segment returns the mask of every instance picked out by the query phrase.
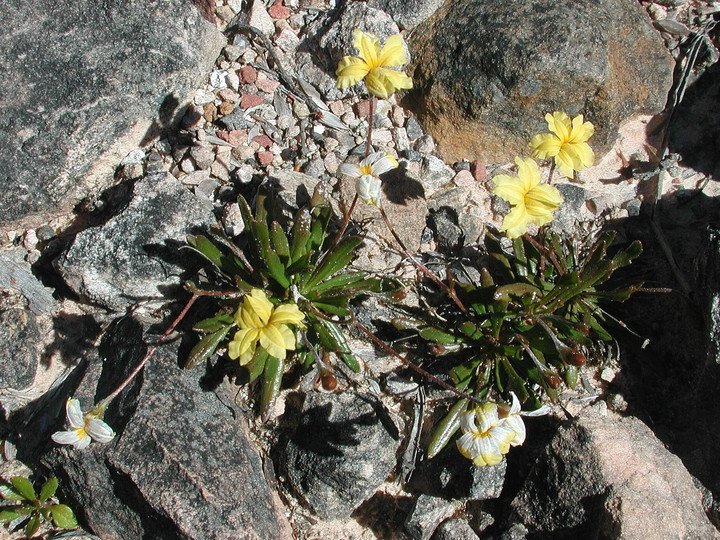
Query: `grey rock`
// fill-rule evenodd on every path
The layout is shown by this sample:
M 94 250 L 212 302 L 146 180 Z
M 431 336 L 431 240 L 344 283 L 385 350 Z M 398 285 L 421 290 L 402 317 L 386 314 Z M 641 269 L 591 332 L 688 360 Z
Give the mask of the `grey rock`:
M 30 310 L 12 308 L 0 312 L 0 388 L 6 388 L 23 389 L 29 387 L 33 382 L 41 353 L 40 347 L 41 339 L 40 331 L 35 316 Z
M 414 116 L 410 116 L 407 120 L 405 127 L 407 132 L 408 137 L 410 140 L 414 140 L 418 139 L 423 136 L 423 129 L 415 118 Z
M 446 185 L 451 181 L 455 174 L 453 170 L 448 166 L 441 159 L 431 155 L 427 155 L 422 158 L 420 173 L 420 179 L 424 187 L 434 190 L 442 187 Z
M 449 207 L 443 206 L 435 212 L 431 214 L 430 223 L 434 231 L 434 237 L 438 245 L 439 249 L 446 252 L 454 250 L 461 245 L 463 238 L 463 231 L 458 225 L 458 218 L 454 209 Z
M 429 540 L 441 522 L 454 514 L 457 509 L 451 502 L 441 498 L 429 496 L 424 494 L 419 496 L 414 507 L 405 524 L 405 530 L 413 539 L 420 540 Z
M 571 422 L 561 427 L 538 460 L 512 505 L 517 518 L 531 533 L 545 535 L 572 529 L 577 538 L 591 535 L 595 537 L 633 539 L 662 538 L 719 538 L 718 534 L 703 511 L 702 494 L 695 486 L 692 478 L 678 457 L 670 453 L 640 419 L 608 412 L 601 403 L 585 410 Z
M 267 183 L 278 195 L 280 199 L 291 213 L 292 216 L 297 209 L 308 205 L 316 186 L 321 182 L 318 178 L 302 173 L 289 170 L 278 169 L 273 171 L 269 176 Z
M 529 531 L 525 526 L 521 524 L 515 523 L 508 528 L 499 536 L 499 540 L 526 540 Z
M 429 18 L 441 7 L 445 0 L 369 0 L 368 3 L 371 7 L 381 9 L 390 15 L 400 27 L 407 30 L 411 30 Z
M 619 123 L 636 113 L 657 113 L 663 109 L 672 78 L 673 63 L 658 34 L 650 25 L 640 6 L 631 0 L 600 0 L 593 2 L 526 0 L 471 0 L 463 2 L 446 2 L 434 17 L 415 28 L 409 44 L 414 52 L 411 74 L 415 87 L 407 96 L 407 101 L 435 140 L 444 158 L 452 162 L 464 159 L 503 162 L 527 152 L 527 144 L 533 135 L 547 131 L 544 114 L 563 110 L 572 116 L 583 113 L 597 128 L 592 142 L 599 158 L 616 139 Z
M 215 26 L 202 19 L 197 8 L 186 0 L 107 0 L 100 9 L 96 1 L 88 0 L 59 3 L 52 0 L 40 0 L 32 4 L 33 17 L 28 17 L 28 6 L 4 1 L 0 7 L 0 26 L 14 29 L 0 37 L 0 54 L 3 76 L 0 86 L 0 168 L 4 187 L 0 205 L 0 223 L 41 224 L 45 212 L 69 212 L 83 197 L 112 185 L 115 166 L 128 152 L 182 116 L 189 92 L 199 86 L 211 68 L 224 43 L 224 38 Z
M 56 303 L 52 295 L 51 290 L 44 287 L 32 273 L 29 264 L 14 261 L 0 254 L 0 289 L 10 289 L 18 291 L 24 296 L 28 303 L 29 308 L 38 315 L 46 313 L 53 309 Z
M 116 431 L 117 437 L 108 444 L 93 443 L 83 452 L 67 447 L 55 447 L 42 457 L 42 463 L 60 477 L 65 502 L 82 511 L 84 520 L 92 531 L 103 539 L 153 538 L 158 539 L 198 538 L 211 539 L 246 538 L 288 538 L 292 536 L 287 522 L 263 474 L 263 462 L 248 435 L 247 416 L 234 402 L 235 388 L 220 386 L 214 392 L 201 389 L 202 370 L 183 370 L 178 367 L 178 342 L 159 348 L 142 373 L 108 408 L 105 419 Z M 115 321 L 86 366 L 80 365 L 70 379 L 78 378 L 71 392 L 87 410 L 92 402 L 106 396 L 136 365 L 148 348 L 143 339 L 143 324 L 135 318 L 125 317 Z M 62 414 L 49 428 L 61 429 L 64 424 L 64 395 L 58 397 L 55 407 Z
M 284 455 L 286 476 L 292 489 L 323 519 L 336 519 L 349 517 L 353 510 L 369 498 L 386 479 L 396 465 L 396 453 L 400 444 L 401 429 L 374 396 L 358 394 L 347 391 L 341 394 L 330 394 L 312 393 L 307 396 L 296 428 L 290 437 Z
M 571 232 L 576 231 L 578 218 L 582 215 L 581 209 L 585 207 L 586 201 L 589 197 L 587 190 L 580 186 L 568 183 L 555 184 L 558 190 L 563 198 L 563 202 L 558 209 L 553 213 L 554 217 L 552 224 L 553 230 Z
M 183 272 L 195 269 L 188 266 L 193 259 L 187 256 L 187 251 L 180 249 L 189 233 L 196 229 L 207 229 L 215 222 L 210 201 L 192 194 L 176 179 L 168 174 L 161 173 L 145 177 L 136 183 L 131 200 L 124 210 L 100 227 L 88 229 L 78 234 L 70 248 L 55 264 L 68 285 L 78 294 L 94 302 L 112 309 L 120 310 L 139 300 L 162 297 L 166 289 L 181 284 Z
M 450 519 L 440 524 L 432 538 L 432 540 L 479 540 L 479 538 L 468 522 L 462 519 L 457 518 L 455 519 Z
M 497 498 L 501 493 L 507 467 L 506 459 L 494 466 L 478 467 L 459 453 L 454 445 L 448 445 L 439 455 L 430 460 L 422 462 L 417 468 L 410 481 L 410 488 L 419 492 L 438 497 L 466 500 L 485 500 Z

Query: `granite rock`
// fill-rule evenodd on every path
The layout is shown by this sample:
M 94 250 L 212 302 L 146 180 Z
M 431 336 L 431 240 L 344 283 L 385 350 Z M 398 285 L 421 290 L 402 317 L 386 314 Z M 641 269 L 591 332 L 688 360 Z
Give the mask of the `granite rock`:
M 28 225 L 44 223 L 43 213 L 70 212 L 80 200 L 112 184 L 114 170 L 123 156 L 168 127 L 182 116 L 189 95 L 207 76 L 225 41 L 218 29 L 203 19 L 198 9 L 186 0 L 105 0 L 100 8 L 95 1 L 87 0 L 59 3 L 53 0 L 39 0 L 31 5 L 3 1 L 0 7 L 0 26 L 14 29 L 0 37 L 0 65 L 4 74 L 0 87 L 0 169 L 4 188 L 0 203 L 0 224 L 19 223 Z
M 410 74 L 415 84 L 406 100 L 429 133 L 434 137 L 443 156 L 449 162 L 478 159 L 494 162 L 503 162 L 528 152 L 528 142 L 534 134 L 547 132 L 544 114 L 563 110 L 572 116 L 582 113 L 597 126 L 592 145 L 599 156 L 610 148 L 620 123 L 636 113 L 659 113 L 663 108 L 672 79 L 673 61 L 640 6 L 632 0 L 600 0 L 596 2 L 513 0 L 498 2 L 487 0 L 471 0 L 463 2 L 446 2 L 438 12 L 414 30 L 409 44 L 414 53 Z
M 65 501 L 80 512 L 83 520 L 95 534 L 106 540 L 136 538 L 176 539 L 181 538 L 227 539 L 232 538 L 290 538 L 292 534 L 280 507 L 264 476 L 261 457 L 248 436 L 247 416 L 232 400 L 236 390 L 219 386 L 214 392 L 201 389 L 202 370 L 183 371 L 178 367 L 179 341 L 159 348 L 142 373 L 108 408 L 105 419 L 117 433 L 116 438 L 108 444 L 93 443 L 83 452 L 67 447 L 55 447 L 41 457 L 41 462 L 60 478 Z M 124 317 L 114 322 L 88 363 L 79 365 L 80 376 L 72 388 L 64 387 L 87 409 L 92 402 L 105 396 L 131 371 L 147 350 L 143 337 L 144 323 L 132 317 Z M 62 414 L 50 427 L 61 429 L 65 418 Z M 62 411 L 65 396 L 60 396 L 55 409 Z
M 181 248 L 185 243 L 186 235 L 197 230 L 205 230 L 215 223 L 211 202 L 205 198 L 193 195 L 177 179 L 163 172 L 147 176 L 135 184 L 132 198 L 126 208 L 100 227 L 88 229 L 78 234 L 67 252 L 56 261 L 56 266 L 66 283 L 78 294 L 92 302 L 116 310 L 120 310 L 138 301 L 163 297 L 168 288 L 176 287 L 182 282 L 186 272 L 192 272 L 200 261 Z

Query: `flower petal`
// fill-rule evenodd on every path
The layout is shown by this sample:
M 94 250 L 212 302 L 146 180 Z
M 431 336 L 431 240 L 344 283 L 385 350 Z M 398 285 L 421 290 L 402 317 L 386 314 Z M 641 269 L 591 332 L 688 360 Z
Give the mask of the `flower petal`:
M 551 114 L 546 114 L 545 118 L 548 124 L 548 128 L 559 137 L 562 142 L 566 142 L 569 137 L 572 125 L 569 116 L 563 112 L 555 112 Z
M 480 433 L 484 433 L 488 431 L 499 422 L 497 404 L 493 402 L 487 402 L 475 409 L 476 415 L 476 422 Z
M 369 68 L 378 67 L 379 39 L 378 37 L 370 33 L 366 33 L 356 29 L 353 31 L 354 39 L 354 44 L 358 51 L 359 57 L 367 63 Z
M 519 413 L 508 415 L 508 417 L 503 421 L 505 427 L 512 431 L 513 435 L 509 442 L 513 446 L 521 445 L 525 441 L 526 435 L 526 429 L 523 420 Z
M 341 89 L 350 87 L 361 81 L 369 72 L 371 68 L 366 62 L 361 59 L 348 56 L 345 56 L 339 63 L 336 72 L 337 78 L 336 87 Z
M 528 145 L 533 149 L 531 154 L 533 158 L 544 159 L 556 156 L 560 150 L 561 146 L 561 140 L 553 134 L 547 133 L 534 136 Z
M 491 465 L 495 465 L 501 462 L 503 458 L 496 440 L 492 437 L 482 437 L 477 439 L 478 451 L 478 455 L 474 457 L 474 463 L 479 466 Z
M 87 434 L 79 439 L 74 443 L 72 443 L 73 447 L 79 450 L 83 450 L 89 446 L 92 440 Z
M 286 357 L 285 338 L 278 328 L 278 326 L 268 326 L 260 330 L 259 343 L 266 350 L 269 355 L 279 359 L 285 359 Z
M 352 178 L 359 178 L 362 174 L 361 170 L 357 164 L 343 163 L 338 169 L 338 173 L 345 175 Z
M 371 170 L 372 174 L 378 176 L 398 167 L 398 163 L 392 154 L 388 153 L 382 153 L 383 155 L 377 160 L 373 164 Z
M 110 442 L 115 436 L 115 432 L 107 423 L 100 419 L 96 418 L 87 423 L 86 432 L 95 440 L 102 443 Z
M 79 400 L 70 398 L 68 398 L 66 402 L 66 413 L 67 419 L 69 423 L 71 428 L 78 429 L 84 427 L 84 415 L 80 406 Z
M 261 321 L 263 326 L 267 324 L 271 316 L 273 308 L 273 304 L 267 299 L 267 297 L 263 291 L 259 289 L 253 289 L 249 295 L 245 295 L 244 300 L 244 308 L 249 314 L 257 316 Z
M 560 151 L 555 157 L 555 163 L 560 173 L 567 177 L 572 179 L 574 176 L 574 170 L 572 157 L 567 151 L 564 146 Z
M 284 348 L 287 350 L 295 350 L 296 344 L 296 338 L 295 333 L 288 326 L 284 325 L 280 325 L 277 327 L 284 340 Z
M 395 67 L 405 65 L 408 61 L 406 50 L 404 44 L 403 38 L 401 34 L 396 34 L 387 38 L 385 44 L 382 48 L 378 57 L 378 62 L 380 66 L 389 67 Z
M 520 236 L 526 232 L 530 217 L 527 212 L 524 204 L 518 204 L 505 216 L 500 230 L 505 232 L 508 237 L 512 239 Z
M 411 79 L 401 72 L 386 68 L 375 68 L 370 71 L 365 80 L 369 92 L 374 95 L 382 99 L 386 99 L 398 89 L 409 89 L 413 87 Z
M 594 125 L 590 122 L 583 122 L 583 116 L 582 114 L 575 117 L 572 121 L 572 126 L 569 138 L 570 142 L 577 143 L 586 142 L 594 133 Z
M 272 314 L 268 323 L 269 325 L 284 324 L 298 324 L 305 319 L 305 314 L 301 311 L 299 309 L 297 305 L 293 303 L 289 303 L 285 304 L 281 304 L 274 309 Z
M 526 194 L 532 189 L 540 183 L 541 175 L 538 165 L 532 158 L 525 158 L 523 159 L 516 157 L 515 162 L 518 168 L 518 177 L 521 181 L 522 189 Z
M 370 175 L 364 175 L 356 180 L 356 191 L 360 199 L 365 203 L 380 206 L 381 194 L 381 181 L 378 177 Z
M 512 177 L 508 175 L 501 174 L 496 176 L 492 179 L 496 186 L 492 193 L 508 202 L 510 205 L 515 205 L 523 203 L 525 194 L 522 189 L 522 185 L 520 179 L 516 177 Z
M 51 437 L 53 441 L 59 444 L 64 445 L 75 445 L 80 439 L 79 435 L 77 430 L 70 430 L 68 431 L 60 431 L 53 433 Z

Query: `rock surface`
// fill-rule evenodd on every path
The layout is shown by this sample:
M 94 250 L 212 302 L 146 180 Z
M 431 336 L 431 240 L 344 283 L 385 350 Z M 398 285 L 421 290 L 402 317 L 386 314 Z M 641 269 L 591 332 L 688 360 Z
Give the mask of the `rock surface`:
M 38 345 L 41 339 L 39 327 L 32 312 L 24 309 L 11 308 L 0 312 L 0 388 L 7 388 L 22 389 L 28 387 L 33 381 L 41 353 Z
M 57 266 L 64 279 L 75 292 L 95 303 L 118 310 L 140 300 L 162 297 L 169 287 L 180 285 L 183 272 L 192 269 L 194 259 L 183 246 L 187 235 L 195 229 L 206 230 L 215 222 L 210 201 L 192 194 L 176 179 L 168 174 L 162 172 L 149 175 L 136 183 L 130 203 L 122 212 L 100 227 L 88 229 L 79 234 L 66 254 L 58 260 Z
M 368 0 L 368 6 L 375 8 L 380 9 L 391 16 L 396 23 L 403 29 L 407 30 L 411 30 L 426 20 L 436 12 L 443 4 L 445 0 Z
M 671 81 L 673 62 L 638 4 L 630 0 L 603 0 L 591 3 L 568 0 L 549 3 L 539 0 L 510 0 L 506 2 L 472 0 L 464 2 L 448 2 L 430 19 L 415 29 L 409 43 L 414 54 L 410 74 L 415 84 L 406 101 L 417 113 L 429 133 L 434 136 L 444 159 L 449 162 L 478 158 L 490 161 L 511 161 L 514 156 L 528 153 L 527 145 L 533 135 L 548 131 L 543 118 L 546 112 L 565 111 L 572 116 L 582 113 L 597 126 L 593 146 L 598 154 L 608 150 L 616 135 L 619 123 L 637 112 L 657 113 L 662 110 Z
M 591 535 L 607 538 L 643 539 L 688 538 L 719 538 L 718 534 L 705 515 L 701 502 L 702 496 L 679 458 L 668 451 L 645 424 L 632 416 L 622 417 L 605 409 L 600 404 L 585 410 L 573 421 L 560 429 L 536 463 L 524 486 L 512 504 L 519 519 L 532 533 L 545 535 L 554 534 L 564 538 L 576 538 Z
M 362 503 L 372 495 L 391 473 L 396 464 L 396 453 L 401 441 L 400 429 L 375 396 L 345 392 L 337 395 L 315 393 L 307 394 L 296 429 L 290 437 L 283 456 L 285 473 L 292 489 L 308 503 L 322 519 L 335 519 L 348 517 Z
M 199 11 L 187 0 L 107 0 L 100 9 L 94 0 L 79 0 L 63 5 L 51 0 L 43 0 L 32 4 L 32 16 L 28 16 L 28 5 L 4 1 L 0 7 L 0 26 L 15 29 L 0 36 L 0 65 L 4 74 L 0 87 L 0 168 L 4 189 L 0 204 L 0 223 L 43 223 L 42 212 L 68 212 L 88 194 L 98 192 L 112 183 L 114 170 L 121 158 L 150 137 L 152 121 L 159 115 L 160 123 L 153 128 L 167 128 L 181 110 L 189 92 L 204 80 L 224 43 L 224 37 L 214 26 L 202 19 Z
M 220 390 L 215 393 L 201 389 L 202 370 L 184 371 L 178 367 L 178 343 L 161 347 L 142 373 L 108 409 L 105 419 L 117 432 L 117 437 L 108 444 L 93 443 L 83 452 L 68 447 L 54 448 L 41 460 L 60 477 L 65 496 L 94 533 L 105 539 L 153 538 L 162 539 L 193 538 L 221 539 L 236 538 L 291 538 L 289 525 L 278 508 L 263 473 L 262 460 L 247 435 L 247 424 L 242 412 L 234 406 L 232 388 L 225 397 Z M 100 359 L 91 362 L 73 395 L 79 398 L 83 407 L 108 394 L 139 361 L 147 347 L 142 340 L 143 325 L 134 318 L 123 318 L 115 322 L 99 347 Z M 53 427 L 62 429 L 63 416 Z M 65 396 L 60 396 L 59 409 Z

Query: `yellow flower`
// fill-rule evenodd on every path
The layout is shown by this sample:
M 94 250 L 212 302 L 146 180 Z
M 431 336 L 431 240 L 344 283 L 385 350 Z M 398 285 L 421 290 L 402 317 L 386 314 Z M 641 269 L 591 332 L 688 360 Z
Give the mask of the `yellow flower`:
M 495 465 L 501 462 L 504 454 L 508 453 L 511 446 L 522 445 L 526 437 L 526 429 L 521 416 L 537 416 L 547 414 L 550 410 L 544 406 L 532 412 L 522 412 L 520 402 L 515 394 L 511 392 L 512 402 L 510 406 L 493 402 L 487 402 L 463 414 L 460 418 L 460 424 L 463 434 L 457 441 L 458 448 L 462 455 L 472 460 L 478 466 Z
M 258 342 L 263 349 L 271 356 L 281 359 L 286 359 L 286 350 L 295 350 L 295 332 L 286 325 L 291 324 L 303 326 L 301 322 L 305 317 L 296 304 L 292 303 L 275 306 L 268 300 L 264 292 L 258 289 L 253 289 L 250 294 L 246 295 L 234 318 L 240 329 L 235 334 L 228 346 L 228 354 L 231 359 L 239 359 L 241 365 L 247 364 L 253 357 Z
M 492 193 L 509 202 L 513 207 L 503 220 L 501 231 L 505 231 L 509 238 L 516 238 L 526 232 L 528 222 L 541 226 L 553 220 L 552 212 L 556 210 L 563 201 L 562 197 L 556 187 L 546 184 L 540 184 L 541 177 L 539 168 L 533 159 L 529 158 L 522 159 L 516 157 L 515 162 L 518 168 L 518 176 L 498 175 L 492 179 L 496 186 Z
M 359 53 L 359 58 L 346 56 L 341 60 L 336 71 L 337 79 L 337 88 L 348 88 L 364 79 L 370 93 L 382 99 L 386 99 L 398 89 L 412 89 L 412 80 L 402 72 L 387 68 L 402 66 L 408 62 L 402 36 L 398 34 L 389 37 L 381 50 L 379 43 L 379 38 L 372 34 L 366 33 L 359 30 L 353 30 L 354 43 Z
M 543 159 L 554 157 L 556 165 L 562 174 L 569 178 L 573 177 L 573 171 L 579 171 L 594 164 L 595 155 L 586 141 L 594 134 L 594 127 L 592 123 L 583 121 L 583 115 L 579 115 L 571 120 L 568 115 L 562 112 L 554 112 L 545 116 L 549 130 L 553 133 L 537 134 L 530 142 L 533 157 Z

